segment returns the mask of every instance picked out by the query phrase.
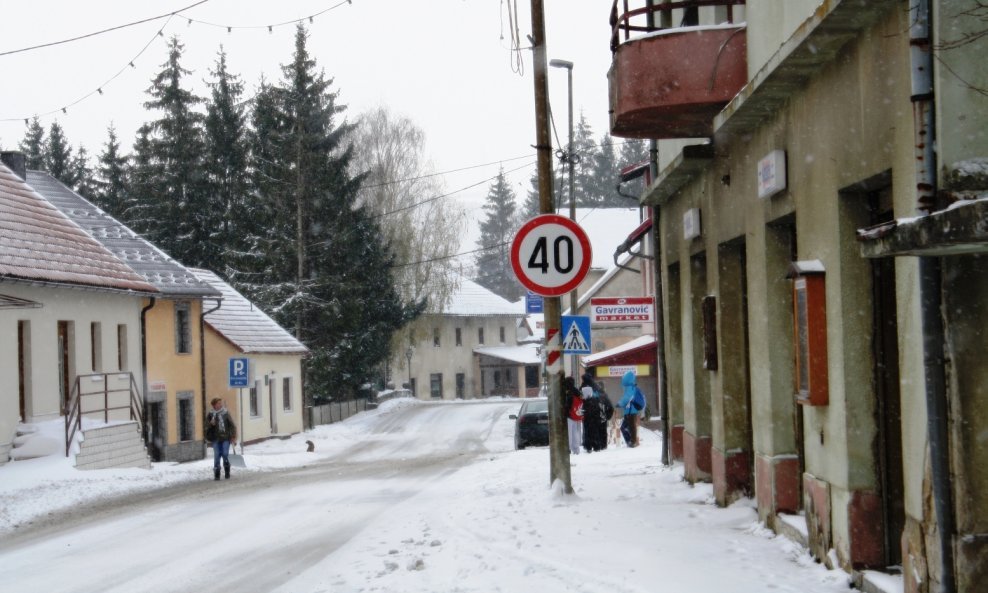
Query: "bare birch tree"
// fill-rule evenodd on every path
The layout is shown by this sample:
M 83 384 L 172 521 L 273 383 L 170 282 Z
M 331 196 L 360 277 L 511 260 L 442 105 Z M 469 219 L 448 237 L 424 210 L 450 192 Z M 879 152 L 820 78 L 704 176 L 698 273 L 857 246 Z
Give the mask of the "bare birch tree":
M 354 140 L 354 174 L 368 172 L 359 198 L 378 218 L 378 223 L 396 258 L 395 281 L 403 300 L 418 302 L 424 298 L 428 300 L 427 313 L 439 313 L 445 308 L 455 288 L 459 272 L 454 256 L 458 251 L 466 226 L 465 210 L 450 197 L 443 197 L 444 187 L 439 177 L 434 174 L 424 154 L 425 134 L 411 119 L 380 107 L 363 114 L 360 118 Z M 401 361 L 403 352 L 414 341 L 425 321 L 420 317 L 395 335 L 392 341 L 393 359 Z

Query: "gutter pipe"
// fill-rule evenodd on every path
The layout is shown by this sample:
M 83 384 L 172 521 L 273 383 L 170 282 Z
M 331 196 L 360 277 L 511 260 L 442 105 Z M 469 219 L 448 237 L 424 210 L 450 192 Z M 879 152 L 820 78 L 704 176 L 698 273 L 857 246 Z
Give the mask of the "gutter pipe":
M 146 447 L 150 446 L 148 430 L 147 413 L 148 403 L 147 399 L 148 389 L 147 350 L 146 319 L 146 313 L 156 305 L 156 297 L 149 297 L 149 303 L 141 309 L 140 318 L 141 352 L 142 376 L 142 411 L 141 426 L 142 438 Z
M 923 256 L 919 258 L 919 272 L 924 370 L 927 412 L 927 425 L 931 464 L 933 501 L 938 529 L 941 582 L 939 592 L 955 593 L 953 538 L 955 527 L 950 475 L 950 461 L 944 352 L 945 332 L 942 314 L 942 263 L 939 257 Z M 934 146 L 936 130 L 934 116 L 935 101 L 932 74 L 933 66 L 931 22 L 931 0 L 918 0 L 911 3 L 909 16 L 910 30 L 911 99 L 913 106 L 916 155 L 917 210 L 922 215 L 928 215 L 936 209 L 937 162 Z

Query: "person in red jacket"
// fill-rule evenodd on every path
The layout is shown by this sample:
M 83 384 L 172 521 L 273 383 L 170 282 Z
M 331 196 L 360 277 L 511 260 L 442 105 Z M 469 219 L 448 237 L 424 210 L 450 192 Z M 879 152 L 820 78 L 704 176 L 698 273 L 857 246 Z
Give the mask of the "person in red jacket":
M 568 431 L 568 440 L 570 453 L 574 455 L 579 454 L 583 439 L 583 401 L 581 393 L 576 387 L 573 377 L 565 377 L 563 380 L 563 387 L 566 398 L 566 408 Z

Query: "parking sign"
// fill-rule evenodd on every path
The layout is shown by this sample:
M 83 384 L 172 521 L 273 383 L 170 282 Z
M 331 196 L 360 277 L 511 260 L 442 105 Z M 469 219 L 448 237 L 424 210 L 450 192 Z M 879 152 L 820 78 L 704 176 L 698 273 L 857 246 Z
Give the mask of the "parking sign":
M 249 384 L 249 358 L 229 358 L 229 381 L 228 386 L 234 388 L 247 387 Z

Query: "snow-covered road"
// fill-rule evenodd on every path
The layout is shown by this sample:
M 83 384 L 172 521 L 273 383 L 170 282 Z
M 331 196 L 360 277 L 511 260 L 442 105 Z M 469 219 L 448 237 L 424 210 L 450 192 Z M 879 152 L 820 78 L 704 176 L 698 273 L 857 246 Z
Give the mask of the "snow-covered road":
M 646 430 L 637 449 L 615 445 L 602 452 L 571 457 L 574 495 L 549 487 L 549 452 L 544 446 L 515 452 L 512 445 L 514 400 L 430 403 L 405 400 L 388 402 L 379 409 L 281 441 L 247 446 L 248 468 L 219 483 L 211 479 L 211 460 L 179 465 L 158 463 L 153 470 L 74 471 L 62 457 L 18 462 L 0 468 L 0 592 L 116 592 L 433 593 L 726 593 L 844 593 L 849 576 L 816 564 L 805 550 L 759 525 L 752 500 L 743 500 L 725 509 L 714 506 L 710 484 L 685 485 L 681 466 L 662 467 L 659 436 Z M 315 453 L 304 452 L 307 439 L 315 443 Z

